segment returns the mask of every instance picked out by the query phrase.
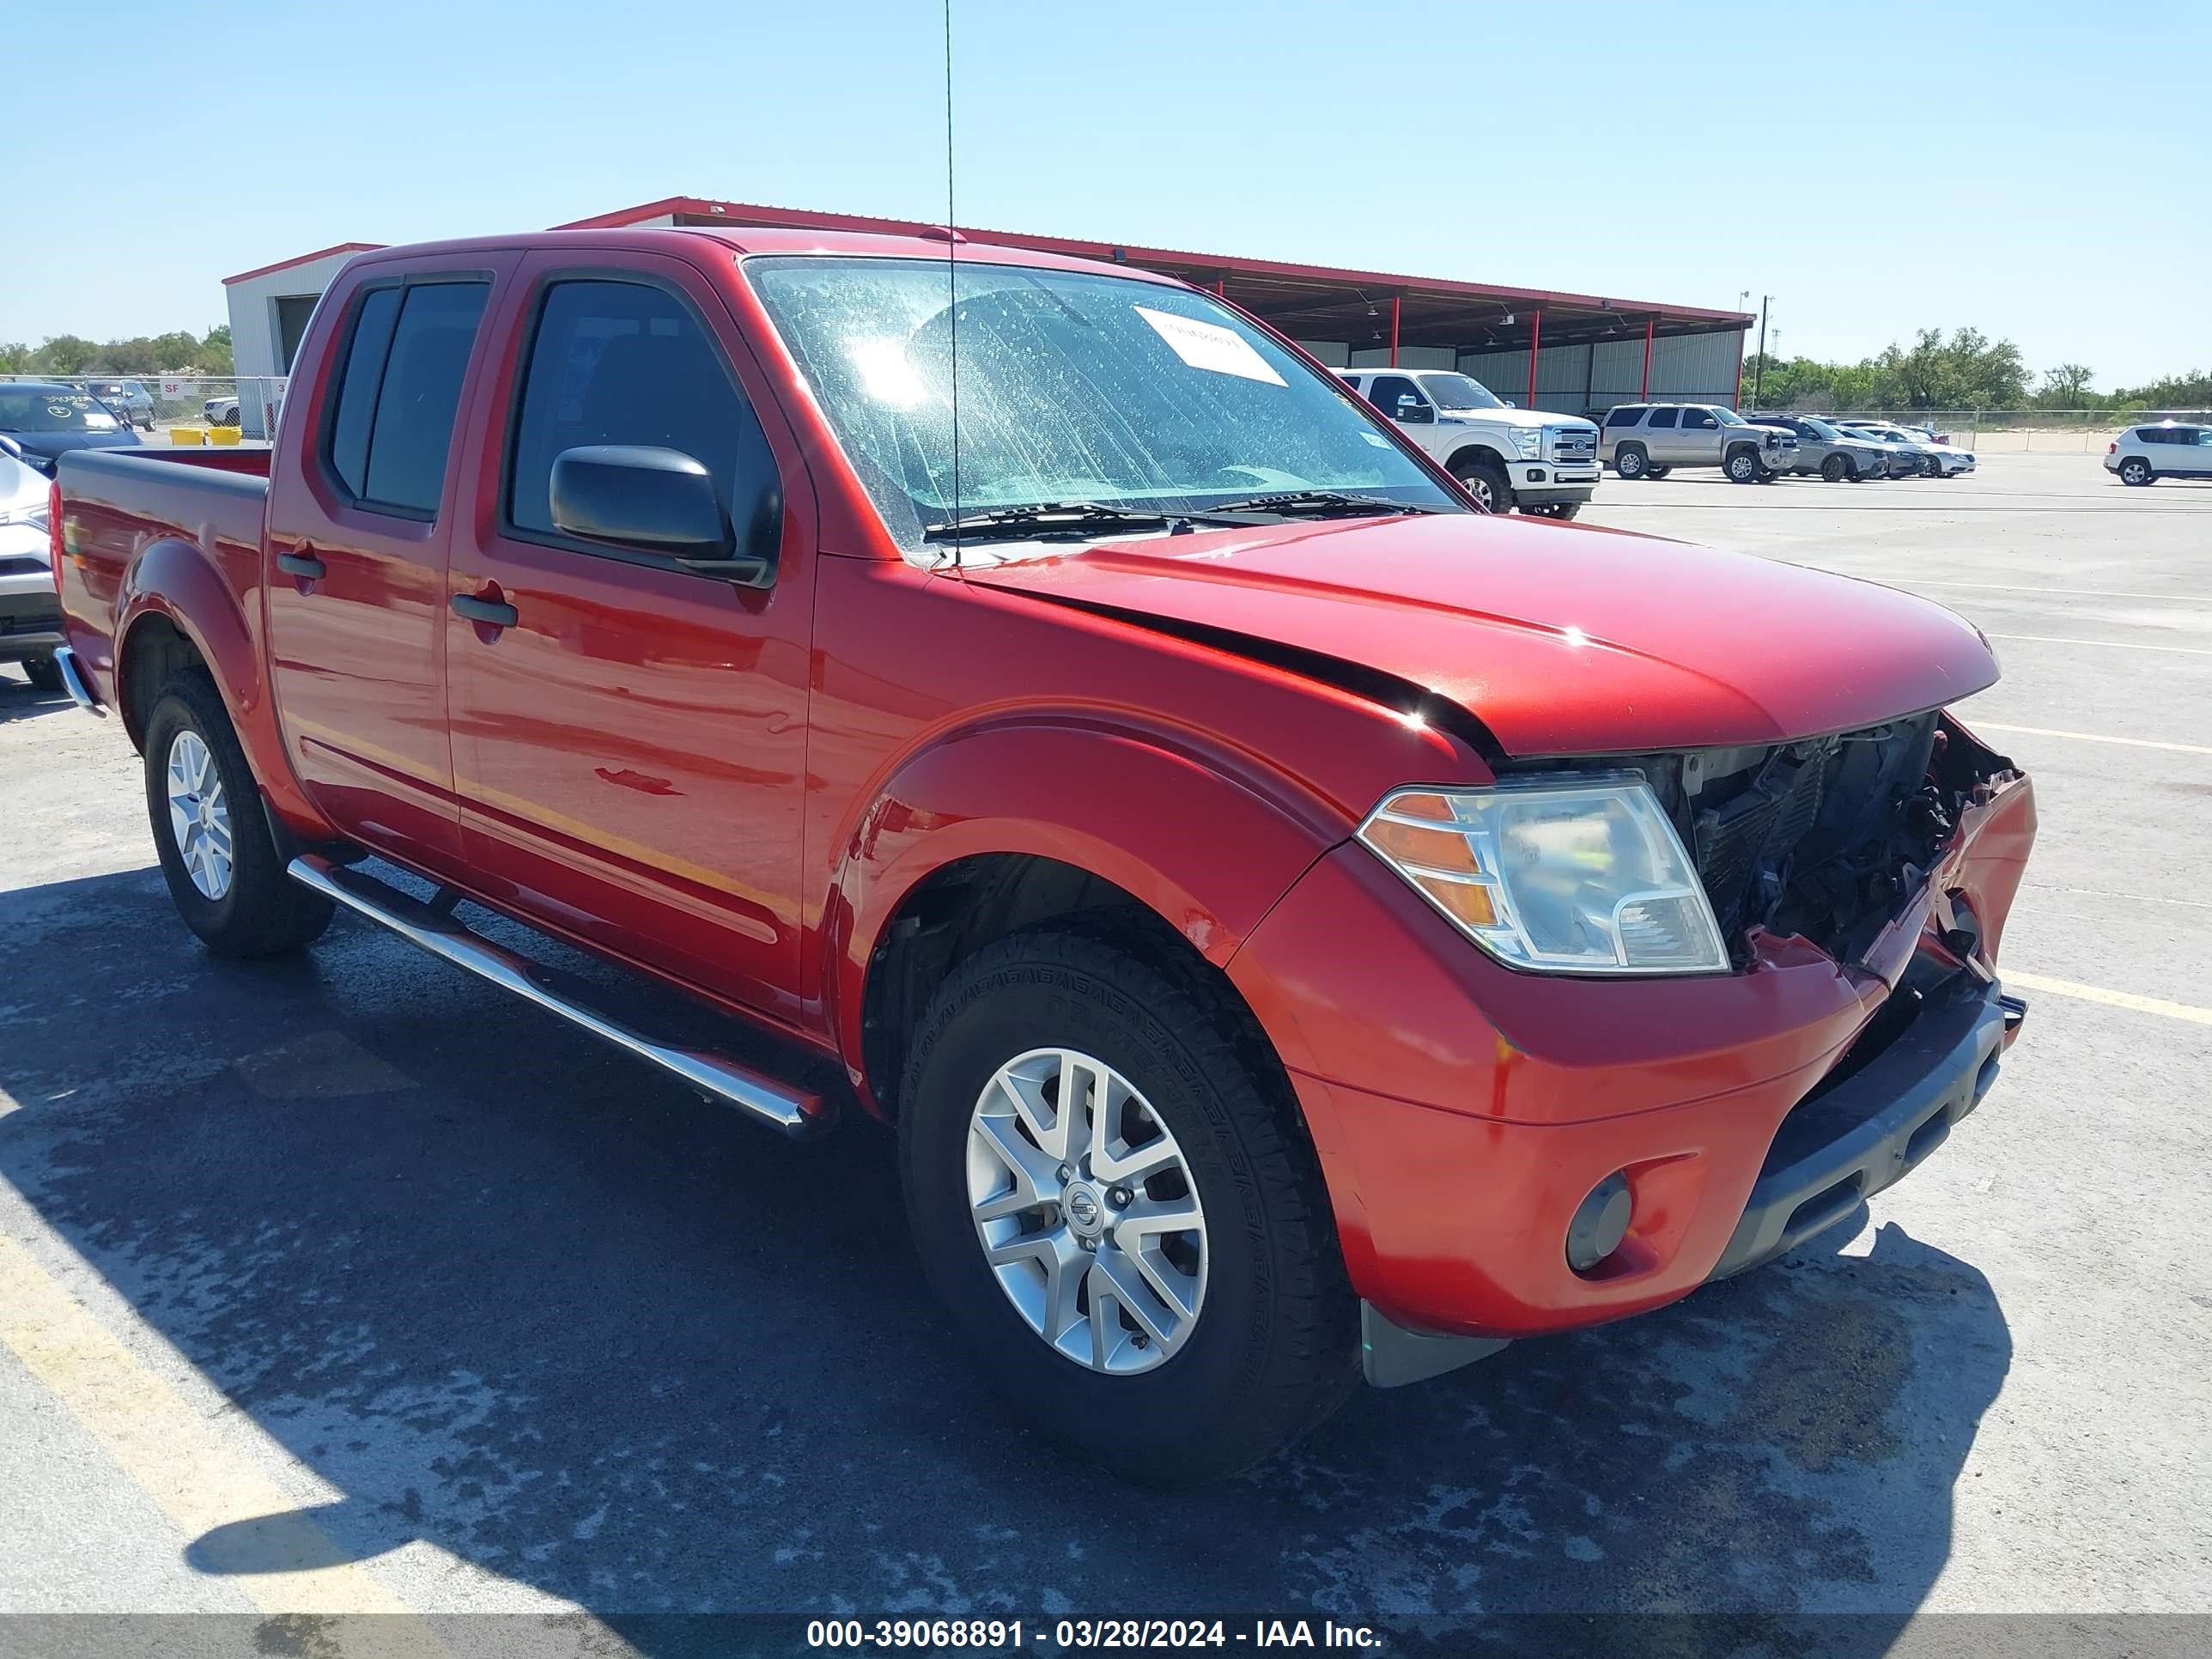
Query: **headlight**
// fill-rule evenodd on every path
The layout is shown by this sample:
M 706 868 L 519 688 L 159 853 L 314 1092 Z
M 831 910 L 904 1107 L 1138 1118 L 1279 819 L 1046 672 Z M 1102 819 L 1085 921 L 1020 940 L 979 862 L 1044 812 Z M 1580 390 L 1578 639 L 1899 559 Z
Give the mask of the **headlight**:
M 1359 827 L 1358 837 L 1455 925 L 1498 960 L 1517 968 L 1568 974 L 1643 975 L 1727 971 L 1729 962 L 1712 911 L 1674 830 L 1644 781 L 1632 774 L 1572 775 L 1470 790 L 1406 788 L 1389 796 Z
M 1540 453 L 1543 434 L 1540 429 L 1517 428 L 1512 430 L 1511 436 L 1522 459 L 1537 459 Z

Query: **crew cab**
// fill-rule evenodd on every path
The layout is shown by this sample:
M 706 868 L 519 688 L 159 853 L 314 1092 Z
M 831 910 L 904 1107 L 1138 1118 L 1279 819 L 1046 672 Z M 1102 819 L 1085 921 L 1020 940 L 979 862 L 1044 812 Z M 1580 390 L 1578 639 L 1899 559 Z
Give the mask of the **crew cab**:
M 52 519 L 73 697 L 112 715 L 143 757 L 152 837 L 181 919 L 217 955 L 296 951 L 343 908 L 541 1011 L 565 1019 L 781 1133 L 805 1138 L 855 1119 L 891 1122 L 921 1264 L 985 1378 L 1042 1431 L 1129 1479 L 1183 1483 L 1244 1468 L 1317 1422 L 1357 1381 L 1407 1382 L 1525 1340 L 1653 1310 L 1793 1249 L 1917 1165 L 1985 1096 L 2023 1016 L 1994 967 L 2035 822 L 2029 781 L 1948 709 L 1998 678 L 1986 640 L 1948 610 L 1885 586 L 1687 544 L 1482 514 L 1431 455 L 1290 343 L 1203 291 L 1141 272 L 961 240 L 635 228 L 447 242 L 365 252 L 345 267 L 307 327 L 273 449 L 65 454 Z M 612 1011 L 600 975 L 566 975 L 471 925 L 481 910 L 597 953 L 644 979 L 650 1009 Z
M 1625 479 L 1663 478 L 1676 467 L 1718 467 L 1730 481 L 1740 483 L 1769 483 L 1796 470 L 1798 446 L 1795 434 L 1778 428 L 1753 425 L 1732 409 L 1722 404 L 1654 404 L 1617 405 L 1607 412 L 1601 430 L 1599 457 Z
M 1338 370 L 1342 380 L 1403 428 L 1403 434 L 1446 467 L 1484 507 L 1500 514 L 1517 507 L 1528 515 L 1571 520 L 1594 495 L 1601 476 L 1597 456 L 1598 428 L 1587 419 L 1516 409 L 1469 375 L 1443 369 Z

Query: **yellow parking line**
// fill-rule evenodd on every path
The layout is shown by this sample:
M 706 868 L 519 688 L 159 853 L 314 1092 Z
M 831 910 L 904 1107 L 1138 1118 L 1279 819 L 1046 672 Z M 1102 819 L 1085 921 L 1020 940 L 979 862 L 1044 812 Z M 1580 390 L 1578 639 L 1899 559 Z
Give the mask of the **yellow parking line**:
M 2212 1025 L 2212 1009 L 2101 988 L 2062 979 L 2002 969 L 1999 976 L 2005 986 L 2085 1000 L 2203 1025 Z
M 2202 755 L 2212 755 L 2212 746 L 2082 732 L 2070 730 L 1996 723 L 1975 720 L 1971 722 L 1971 729 L 1976 732 L 1984 731 L 2049 737 Z
M 2212 656 L 2212 648 L 2125 642 L 2057 636 L 2028 635 L 1992 633 L 1986 636 L 1990 639 L 2186 654 Z
M 343 1552 L 321 1529 L 305 1519 L 285 1520 L 301 1507 L 298 1498 L 275 1483 L 237 1443 L 240 1437 L 261 1433 L 242 1415 L 225 1414 L 222 1432 L 108 1330 L 14 1237 L 0 1234 L 0 1344 L 6 1346 L 191 1541 L 232 1522 L 263 1520 L 257 1540 L 297 1568 L 222 1579 L 269 1613 L 412 1614 L 408 1605 L 362 1566 L 343 1560 Z M 447 1650 L 412 1616 L 342 1627 L 343 1652 L 441 1653 Z

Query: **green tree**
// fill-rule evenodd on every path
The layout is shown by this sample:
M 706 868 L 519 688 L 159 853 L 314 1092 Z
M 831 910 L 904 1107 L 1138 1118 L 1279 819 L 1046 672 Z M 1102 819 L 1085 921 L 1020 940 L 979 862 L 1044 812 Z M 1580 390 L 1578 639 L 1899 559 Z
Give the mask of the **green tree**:
M 32 348 L 25 342 L 0 342 L 0 374 L 19 374 L 31 372 L 29 367 L 33 356 Z
M 227 323 L 210 329 L 201 343 L 199 367 L 206 373 L 216 375 L 229 375 L 234 372 L 230 326 Z
M 33 372 L 68 375 L 81 374 L 89 366 L 99 349 L 92 342 L 73 335 L 64 335 L 46 339 L 33 354 Z
M 2212 409 L 2212 374 L 2197 368 L 2183 374 L 2165 377 L 2148 385 L 2116 394 L 2115 401 L 2136 407 L 2152 409 Z
M 2091 385 L 2094 374 L 2087 366 L 2077 363 L 2063 363 L 2044 371 L 2042 384 L 2034 395 L 2034 403 L 2040 407 L 2057 409 L 2078 409 L 2095 406 Z

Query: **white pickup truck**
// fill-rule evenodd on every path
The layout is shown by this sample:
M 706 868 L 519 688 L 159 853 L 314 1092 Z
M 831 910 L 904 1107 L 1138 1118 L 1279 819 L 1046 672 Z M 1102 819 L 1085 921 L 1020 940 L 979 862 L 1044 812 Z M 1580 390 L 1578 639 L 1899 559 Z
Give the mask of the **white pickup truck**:
M 1479 381 L 1456 371 L 1401 368 L 1337 370 L 1348 385 L 1401 426 L 1492 511 L 1503 514 L 1516 507 L 1532 515 L 1571 520 L 1593 496 L 1599 481 L 1598 428 L 1583 418 L 1518 409 L 1498 398 Z

